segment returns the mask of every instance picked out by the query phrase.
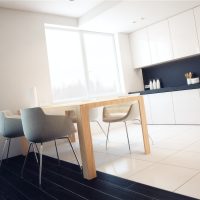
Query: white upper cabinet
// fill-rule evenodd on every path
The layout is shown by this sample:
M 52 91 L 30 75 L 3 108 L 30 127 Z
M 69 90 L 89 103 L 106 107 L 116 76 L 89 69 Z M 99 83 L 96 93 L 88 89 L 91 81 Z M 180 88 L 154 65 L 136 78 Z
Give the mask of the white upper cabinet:
M 151 63 L 151 58 L 149 44 L 147 32 L 147 30 L 145 29 L 134 32 L 130 36 L 131 50 L 132 54 L 133 64 L 135 68 L 138 68 L 152 64 Z
M 198 43 L 197 34 L 195 23 L 194 15 L 193 10 L 189 10 L 189 11 L 182 13 L 169 19 L 169 26 L 171 35 L 172 43 L 173 48 L 174 58 L 179 58 L 187 56 L 192 55 L 199 53 L 199 47 Z
M 200 6 L 194 9 L 194 10 L 196 25 L 198 36 L 198 40 L 200 44 Z
M 152 64 L 166 61 L 171 60 L 173 57 L 172 50 L 172 46 L 170 38 L 170 34 L 169 29 L 168 22 L 167 20 L 148 27 L 148 35 L 149 39 L 150 49 L 152 60 Z

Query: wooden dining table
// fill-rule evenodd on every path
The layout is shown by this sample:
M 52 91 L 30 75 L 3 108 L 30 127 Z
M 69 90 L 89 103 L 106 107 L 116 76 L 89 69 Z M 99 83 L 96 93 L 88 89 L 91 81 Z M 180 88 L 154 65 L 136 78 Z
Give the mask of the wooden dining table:
M 138 96 L 126 95 L 128 96 L 123 96 L 104 99 L 98 99 L 86 101 L 77 102 L 73 103 L 61 104 L 51 105 L 42 107 L 46 112 L 50 114 L 52 110 L 68 111 L 72 110 L 75 112 L 77 120 L 78 136 L 79 140 L 81 157 L 82 161 L 83 173 L 84 178 L 89 180 L 94 178 L 97 176 L 96 173 L 96 169 L 94 155 L 92 140 L 90 125 L 89 113 L 90 109 L 91 109 L 104 106 L 121 104 L 134 102 L 137 101 L 139 105 L 140 116 L 141 122 L 143 140 L 144 148 L 144 153 L 149 155 L 150 151 L 150 146 L 149 141 L 147 124 L 146 119 L 144 103 L 143 98 L 142 96 Z M 22 149 L 25 151 L 26 148 Z

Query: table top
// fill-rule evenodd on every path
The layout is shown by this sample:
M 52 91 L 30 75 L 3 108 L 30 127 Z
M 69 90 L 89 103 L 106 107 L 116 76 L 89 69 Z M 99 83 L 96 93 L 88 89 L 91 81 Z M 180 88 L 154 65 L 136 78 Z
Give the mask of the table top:
M 67 107 L 86 106 L 86 105 L 90 108 L 97 107 L 101 106 L 114 104 L 125 103 L 129 101 L 134 101 L 138 100 L 143 97 L 141 96 L 131 95 L 128 95 L 124 96 L 119 96 L 106 98 L 102 98 L 86 100 L 72 102 L 66 103 L 62 103 L 52 104 L 44 106 L 41 107 L 44 108 L 50 108 Z

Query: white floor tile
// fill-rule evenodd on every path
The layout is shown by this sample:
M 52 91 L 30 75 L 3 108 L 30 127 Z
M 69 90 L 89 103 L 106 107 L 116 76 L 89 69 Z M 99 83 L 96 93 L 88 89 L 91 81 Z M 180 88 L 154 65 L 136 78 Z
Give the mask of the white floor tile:
M 167 158 L 171 155 L 175 154 L 178 151 L 176 150 L 167 149 L 161 148 L 157 148 L 153 146 L 151 148 L 151 153 L 149 154 L 145 154 L 143 149 L 143 145 L 141 148 L 133 148 L 132 154 L 126 155 L 126 157 L 130 157 L 141 160 L 149 161 L 153 162 L 157 162 L 163 160 Z
M 123 157 L 119 157 L 121 158 L 116 159 L 110 163 L 106 163 L 97 168 L 99 169 L 98 170 L 103 172 L 108 173 L 119 176 L 125 178 L 127 178 L 139 171 L 146 168 L 151 165 L 153 164 L 150 162 L 143 161 L 129 158 Z
M 125 129 L 122 122 L 112 126 L 109 139 L 108 149 L 105 148 L 106 138 L 99 128 L 95 123 L 92 123 L 92 135 L 95 160 L 97 170 L 142 183 L 171 191 L 175 191 L 181 194 L 191 196 L 200 199 L 199 185 L 200 181 L 200 175 L 198 174 L 200 171 L 200 126 L 184 125 L 149 125 L 148 129 L 154 143 L 153 146 L 150 140 L 151 148 L 151 154 L 148 155 L 144 154 L 143 138 L 140 125 L 133 124 L 129 124 L 128 128 L 131 145 L 131 150 L 132 154 L 130 154 L 128 147 Z M 62 141 L 58 141 L 58 148 L 61 161 L 63 160 L 77 164 L 70 147 L 67 142 L 60 140 Z M 54 143 L 46 143 L 44 150 L 45 154 L 56 158 L 56 155 Z M 72 144 L 80 161 L 81 161 L 80 151 L 78 139 L 78 135 L 76 134 L 77 141 Z M 106 131 L 107 124 L 104 123 L 103 126 Z
M 100 166 L 105 163 L 108 163 L 115 160 L 119 158 L 118 156 L 107 153 L 95 152 L 94 153 L 95 160 L 96 166 L 96 167 Z
M 166 190 L 173 191 L 188 180 L 195 174 L 197 173 L 197 170 L 188 169 L 174 166 L 159 164 L 153 164 L 153 165 L 137 173 L 131 177 L 129 179 L 134 181 L 153 186 L 159 188 L 165 189 Z
M 199 187 L 200 181 L 200 174 L 197 175 L 192 178 L 192 179 L 187 182 L 182 186 L 176 190 L 174 191 L 177 193 L 184 194 L 182 195 L 190 196 L 195 198 L 200 199 L 200 191 Z
M 199 152 L 182 151 L 182 152 L 177 153 L 173 155 L 162 161 L 161 162 L 161 163 L 174 165 L 183 167 L 187 167 L 188 168 L 200 170 L 200 159 Z
M 187 151 L 196 152 L 200 153 L 200 142 L 198 139 L 198 141 L 189 146 L 185 149 Z

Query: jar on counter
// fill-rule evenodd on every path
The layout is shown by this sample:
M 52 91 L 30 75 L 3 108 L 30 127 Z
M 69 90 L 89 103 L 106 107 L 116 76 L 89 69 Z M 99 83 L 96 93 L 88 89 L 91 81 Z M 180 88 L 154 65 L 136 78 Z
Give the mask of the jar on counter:
M 149 83 L 150 90 L 154 89 L 153 88 L 153 83 L 151 79 Z
M 156 88 L 159 89 L 160 89 L 160 80 L 158 78 L 156 81 Z
M 157 89 L 156 81 L 157 80 L 153 79 L 153 89 Z

